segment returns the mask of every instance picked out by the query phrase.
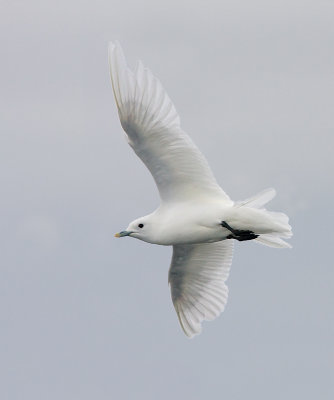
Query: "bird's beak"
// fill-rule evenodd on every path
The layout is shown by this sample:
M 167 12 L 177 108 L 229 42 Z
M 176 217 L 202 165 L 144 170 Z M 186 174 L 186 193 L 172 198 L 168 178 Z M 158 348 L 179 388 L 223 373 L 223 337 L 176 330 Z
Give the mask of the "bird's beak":
M 115 237 L 119 238 L 120 237 L 128 236 L 133 232 L 129 231 L 122 231 L 120 232 L 115 234 Z

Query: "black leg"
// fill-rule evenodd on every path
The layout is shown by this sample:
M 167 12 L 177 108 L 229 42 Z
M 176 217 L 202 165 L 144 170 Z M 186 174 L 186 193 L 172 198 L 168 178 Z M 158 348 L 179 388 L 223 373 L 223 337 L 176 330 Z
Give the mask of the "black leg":
M 241 241 L 252 240 L 260 236 L 249 230 L 237 230 L 232 228 L 227 222 L 223 221 L 221 222 L 221 226 L 229 230 L 232 233 L 228 236 L 226 237 L 229 239 L 235 239 L 239 241 Z

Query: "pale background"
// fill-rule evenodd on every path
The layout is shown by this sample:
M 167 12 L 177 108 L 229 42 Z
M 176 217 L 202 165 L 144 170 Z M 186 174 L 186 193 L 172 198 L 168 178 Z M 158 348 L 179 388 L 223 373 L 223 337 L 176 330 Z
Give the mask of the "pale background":
M 333 331 L 333 147 L 333 76 L 334 2 L 322 0 L 117 1 L 93 0 L 23 1 L 1 0 L 1 20 L 1 87 L 1 160 L 0 373 L 0 400 L 180 399 L 325 400 L 334 398 Z M 214 323 L 205 323 L 202 335 L 190 341 L 182 334 L 171 301 L 166 279 L 172 250 L 129 239 L 114 239 L 112 234 L 127 227 L 128 222 L 155 209 L 159 199 L 151 176 L 125 142 L 113 100 L 107 62 L 107 44 L 112 38 L 121 41 L 131 66 L 140 57 L 161 80 L 179 111 L 183 126 L 206 155 L 219 182 L 234 200 L 242 199 L 273 185 L 279 194 L 269 207 L 289 213 L 294 232 L 293 250 L 276 250 L 252 243 L 237 244 L 229 282 L 230 296 L 226 311 Z

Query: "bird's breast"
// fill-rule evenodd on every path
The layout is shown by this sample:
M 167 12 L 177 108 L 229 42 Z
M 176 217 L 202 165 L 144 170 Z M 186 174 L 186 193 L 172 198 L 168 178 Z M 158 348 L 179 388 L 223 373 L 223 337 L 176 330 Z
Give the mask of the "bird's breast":
M 188 209 L 184 208 L 181 210 L 175 210 L 171 213 L 160 218 L 159 228 L 156 233 L 155 240 L 155 244 L 169 245 L 184 244 L 207 243 L 220 241 L 226 238 L 228 232 L 222 228 L 221 223 L 223 213 L 219 210 L 213 210 L 208 207 L 203 209 L 203 207 L 189 207 Z

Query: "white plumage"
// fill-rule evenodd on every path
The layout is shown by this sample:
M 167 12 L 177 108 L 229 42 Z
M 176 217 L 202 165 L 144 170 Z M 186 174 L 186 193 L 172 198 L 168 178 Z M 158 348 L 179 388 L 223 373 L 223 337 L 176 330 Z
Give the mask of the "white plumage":
M 111 44 L 109 48 L 111 77 L 114 93 L 122 126 L 127 134 L 129 144 L 149 169 L 158 187 L 162 201 L 190 200 L 195 195 L 194 191 L 199 192 L 208 196 L 216 194 L 221 197 L 224 193 L 217 183 L 206 160 L 191 140 L 189 136 L 183 132 L 180 126 L 180 119 L 173 104 L 161 84 L 143 64 L 139 61 L 134 73 L 128 68 L 120 44 Z
M 225 283 L 228 277 L 233 251 L 233 238 L 241 241 L 254 239 L 260 243 L 275 247 L 290 247 L 282 238 L 289 238 L 292 234 L 287 215 L 264 210 L 263 206 L 275 196 L 275 191 L 270 189 L 244 201 L 234 203 L 218 185 L 206 160 L 187 134 L 180 128 L 180 120 L 173 104 L 160 83 L 140 61 L 133 73 L 128 67 L 120 45 L 110 43 L 109 58 L 112 85 L 121 123 L 127 135 L 129 144 L 151 172 L 160 193 L 161 205 L 153 213 L 135 220 L 127 228 L 115 236 L 131 236 L 150 243 L 165 245 L 173 245 L 173 255 L 169 273 L 172 298 L 180 323 L 186 335 L 191 337 L 201 332 L 201 321 L 215 319 L 224 309 L 229 291 Z
M 201 322 L 204 320 L 214 320 L 224 309 L 227 301 L 228 293 L 228 288 L 225 283 L 228 277 L 233 255 L 233 240 L 228 240 L 213 243 L 207 243 L 192 245 L 177 245 L 173 246 L 173 254 L 171 266 L 169 272 L 169 282 L 171 286 L 171 292 L 173 303 L 183 329 L 187 336 L 191 337 L 201 332 Z

